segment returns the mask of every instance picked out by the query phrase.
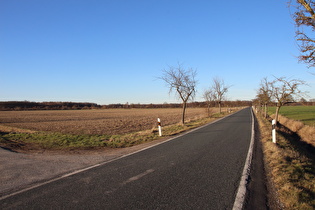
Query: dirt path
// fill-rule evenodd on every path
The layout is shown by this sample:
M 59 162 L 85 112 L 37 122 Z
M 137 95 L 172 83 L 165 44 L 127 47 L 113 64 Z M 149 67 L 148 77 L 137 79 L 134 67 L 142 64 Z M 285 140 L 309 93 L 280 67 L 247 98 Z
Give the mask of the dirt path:
M 10 151 L 0 148 L 0 197 L 17 191 L 44 181 L 49 180 L 80 169 L 126 155 L 131 153 L 167 140 L 167 138 L 159 140 L 127 148 L 115 149 L 107 149 L 92 151 L 72 151 L 70 154 L 65 152 L 49 152 L 45 151 L 30 154 L 18 153 Z

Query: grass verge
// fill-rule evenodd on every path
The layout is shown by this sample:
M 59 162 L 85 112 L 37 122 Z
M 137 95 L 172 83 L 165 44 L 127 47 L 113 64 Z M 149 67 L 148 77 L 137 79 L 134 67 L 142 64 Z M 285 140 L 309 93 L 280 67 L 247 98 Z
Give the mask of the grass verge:
M 311 126 L 315 126 L 315 106 L 282 106 L 279 114 L 286 117 L 291 118 L 291 119 L 301 121 L 303 124 Z M 268 114 L 270 115 L 275 114 L 276 110 L 276 107 L 268 107 Z
M 270 122 L 264 119 L 257 113 L 257 116 L 261 132 L 261 139 L 263 144 L 263 148 L 265 163 L 269 179 L 275 189 L 279 202 L 280 209 L 315 209 L 315 162 L 312 154 L 308 155 L 302 145 L 295 143 L 299 140 L 289 133 L 287 129 L 282 128 L 277 131 L 277 144 L 272 143 L 271 138 L 271 129 Z
M 298 134 L 301 139 L 305 142 L 312 145 L 314 148 L 315 146 L 315 128 L 314 126 L 304 125 L 301 121 L 297 121 L 289 118 L 287 118 L 281 115 L 279 115 L 279 120 L 280 124 L 286 127 L 291 131 L 294 133 Z M 274 115 L 271 115 L 271 117 L 274 117 Z
M 215 120 L 216 119 L 224 115 L 218 115 L 214 118 L 204 118 L 188 122 L 184 125 L 178 124 L 163 127 L 163 137 L 159 137 L 157 129 L 154 129 L 121 135 L 81 135 L 65 134 L 54 132 L 28 132 L 23 130 L 23 132 L 14 129 L 12 130 L 7 126 L 5 131 L 0 132 L 0 146 L 7 149 L 15 151 L 28 151 L 45 149 L 46 150 L 63 150 L 86 149 L 101 148 L 99 147 L 119 148 L 128 147 L 150 141 L 175 135 L 186 131 L 203 125 Z

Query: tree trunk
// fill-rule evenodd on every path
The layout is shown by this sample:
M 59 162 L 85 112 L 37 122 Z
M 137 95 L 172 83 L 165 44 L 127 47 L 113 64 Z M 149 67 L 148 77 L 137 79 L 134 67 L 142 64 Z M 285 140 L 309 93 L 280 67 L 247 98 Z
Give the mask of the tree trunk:
M 279 111 L 281 106 L 278 105 L 276 109 L 275 120 L 276 120 L 276 124 L 278 124 L 278 119 Z
M 267 117 L 267 104 L 264 104 L 264 116 L 266 120 Z
M 183 106 L 182 119 L 182 125 L 186 124 L 185 123 L 185 118 L 186 104 L 187 106 L 186 102 L 183 102 Z
M 219 102 L 219 112 L 221 115 L 221 102 Z

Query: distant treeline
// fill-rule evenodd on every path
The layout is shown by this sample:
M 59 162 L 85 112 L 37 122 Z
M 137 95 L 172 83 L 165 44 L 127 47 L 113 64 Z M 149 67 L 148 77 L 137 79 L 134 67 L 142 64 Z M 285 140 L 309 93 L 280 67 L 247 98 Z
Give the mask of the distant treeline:
M 286 104 L 284 105 L 287 106 L 315 106 L 315 101 L 311 101 L 307 102 L 308 101 L 304 101 L 300 102 L 289 102 Z M 254 100 L 253 102 L 254 107 L 255 106 L 262 106 L 264 105 L 259 102 L 260 101 Z M 277 106 L 277 103 L 273 102 L 271 102 L 267 104 L 269 105 L 267 106 Z
M 127 103 L 123 104 L 118 103 L 120 104 L 115 104 L 103 105 L 102 108 L 126 108 L 124 109 L 133 108 L 181 108 L 183 104 L 179 103 L 173 103 L 153 104 L 139 104 L 141 103 L 136 104 L 130 103 L 132 104 Z M 226 101 L 222 102 L 222 104 L 224 107 L 233 107 L 248 106 L 252 106 L 252 101 Z M 205 102 L 191 102 L 187 104 L 188 107 L 199 108 L 206 107 L 209 105 Z M 215 107 L 216 106 L 216 102 L 212 101 L 210 105 L 211 107 Z
M 40 102 L 20 101 L 8 101 L 6 102 L 0 102 L 0 109 L 1 111 L 12 110 L 69 110 L 86 109 L 101 108 L 101 106 L 97 104 L 93 103 L 85 103 L 65 102 Z
M 177 103 L 149 104 L 139 104 L 141 103 L 135 104 L 131 103 L 119 104 L 99 105 L 95 103 L 87 103 L 65 102 L 41 102 L 19 101 L 7 101 L 3 102 L 0 102 L 0 111 L 8 111 L 17 110 L 15 111 L 24 110 L 70 110 L 93 109 L 111 109 L 120 108 L 124 109 L 139 108 L 144 108 L 148 109 L 153 108 L 181 108 L 183 104 Z M 230 107 L 251 106 L 253 101 L 241 101 L 225 101 L 221 104 L 225 107 Z M 188 103 L 188 107 L 206 107 L 209 105 L 205 102 L 192 102 Z M 217 103 L 211 102 L 210 106 L 215 107 Z

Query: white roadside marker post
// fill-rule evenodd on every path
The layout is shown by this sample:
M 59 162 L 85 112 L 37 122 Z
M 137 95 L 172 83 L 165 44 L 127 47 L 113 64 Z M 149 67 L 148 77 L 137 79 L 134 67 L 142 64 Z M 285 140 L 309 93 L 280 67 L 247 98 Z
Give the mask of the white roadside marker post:
M 276 121 L 274 118 L 272 121 L 272 142 L 275 143 L 276 143 Z
M 161 123 L 160 118 L 156 119 L 158 120 L 158 124 L 159 136 L 163 136 L 162 135 Z

